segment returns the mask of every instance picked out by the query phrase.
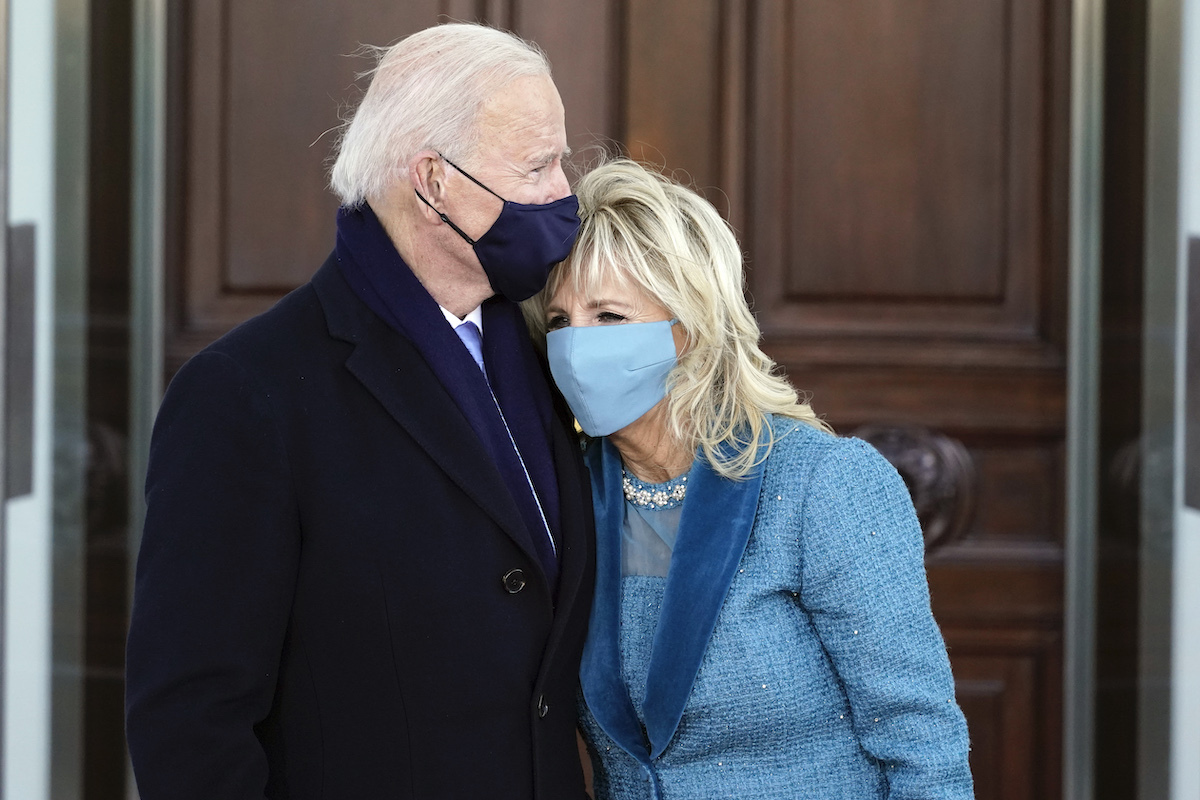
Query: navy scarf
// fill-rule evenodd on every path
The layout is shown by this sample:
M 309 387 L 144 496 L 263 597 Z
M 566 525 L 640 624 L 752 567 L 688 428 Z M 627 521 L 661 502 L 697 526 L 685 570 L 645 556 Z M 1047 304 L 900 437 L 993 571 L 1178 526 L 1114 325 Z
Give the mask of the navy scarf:
M 518 305 L 497 296 L 483 303 L 483 351 L 488 381 L 434 301 L 402 258 L 371 208 L 365 204 L 356 208 L 341 208 L 338 213 L 336 251 L 339 269 L 357 296 L 377 315 L 414 345 L 466 418 L 492 461 L 499 469 L 522 516 L 552 591 L 557 586 L 558 564 L 544 531 L 538 507 L 504 426 L 505 420 L 519 449 L 557 545 L 561 542 L 557 485 L 549 433 L 553 418 L 552 401 Z M 492 393 L 504 413 L 504 422 L 495 408 Z

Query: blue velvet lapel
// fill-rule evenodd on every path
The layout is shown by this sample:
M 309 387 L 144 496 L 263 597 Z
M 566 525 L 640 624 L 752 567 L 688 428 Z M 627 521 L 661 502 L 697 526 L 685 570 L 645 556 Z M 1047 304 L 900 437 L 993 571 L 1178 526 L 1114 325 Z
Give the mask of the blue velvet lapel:
M 718 616 L 753 528 L 763 474 L 762 466 L 744 480 L 734 481 L 719 476 L 703 458 L 697 458 L 688 478 L 688 496 L 684 504 L 678 536 L 672 556 L 659 623 L 653 641 L 643 712 L 652 749 L 651 758 L 657 758 L 665 749 L 678 726 Z
M 619 649 L 621 588 L 621 542 L 624 507 L 619 453 L 606 439 L 593 445 L 587 454 L 596 516 L 597 554 L 596 592 L 581 669 L 581 681 L 586 702 L 598 723 L 619 746 L 643 764 L 663 753 L 679 724 L 721 608 L 752 531 L 763 474 L 761 466 L 745 480 L 733 481 L 721 477 L 700 457 L 689 474 L 688 491 L 666 585 L 661 614 L 653 642 L 645 695 L 642 704 L 650 750 L 622 678 Z
M 621 486 L 621 460 L 614 447 L 606 440 L 598 440 L 591 445 L 585 455 L 585 461 L 590 473 L 596 522 L 596 582 L 587 638 L 581 660 L 580 675 L 582 690 L 588 706 L 601 728 L 623 749 L 640 762 L 649 764 L 647 752 L 639 721 L 622 679 L 619 649 L 619 629 L 621 594 L 621 542 L 624 501 Z

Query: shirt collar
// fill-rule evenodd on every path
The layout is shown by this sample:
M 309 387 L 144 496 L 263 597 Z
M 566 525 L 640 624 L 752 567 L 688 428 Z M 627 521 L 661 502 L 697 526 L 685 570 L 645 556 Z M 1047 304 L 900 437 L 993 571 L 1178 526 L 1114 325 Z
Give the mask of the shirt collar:
M 460 318 L 445 308 L 439 305 L 439 308 L 452 328 L 457 328 L 462 324 L 469 321 L 475 324 L 482 338 L 483 332 L 482 304 L 476 307 L 464 317 Z

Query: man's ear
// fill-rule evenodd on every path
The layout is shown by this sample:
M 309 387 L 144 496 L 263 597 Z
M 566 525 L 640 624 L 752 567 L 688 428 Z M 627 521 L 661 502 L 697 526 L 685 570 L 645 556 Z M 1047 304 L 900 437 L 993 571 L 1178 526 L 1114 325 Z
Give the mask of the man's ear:
M 409 163 L 409 179 L 414 189 L 438 210 L 443 208 L 445 177 L 445 164 L 435 150 L 424 150 L 415 155 Z M 437 211 L 417 200 L 423 211 L 433 221 L 437 219 Z

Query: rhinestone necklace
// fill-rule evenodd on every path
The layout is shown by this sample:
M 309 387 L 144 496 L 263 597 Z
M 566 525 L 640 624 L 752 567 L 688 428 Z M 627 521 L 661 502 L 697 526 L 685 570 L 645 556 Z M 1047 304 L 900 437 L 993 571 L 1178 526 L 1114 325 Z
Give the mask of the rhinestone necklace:
M 668 509 L 676 507 L 682 504 L 686 495 L 688 478 L 686 473 L 662 483 L 653 484 L 645 482 L 623 469 L 622 474 L 623 493 L 626 500 L 636 506 L 652 510 Z

